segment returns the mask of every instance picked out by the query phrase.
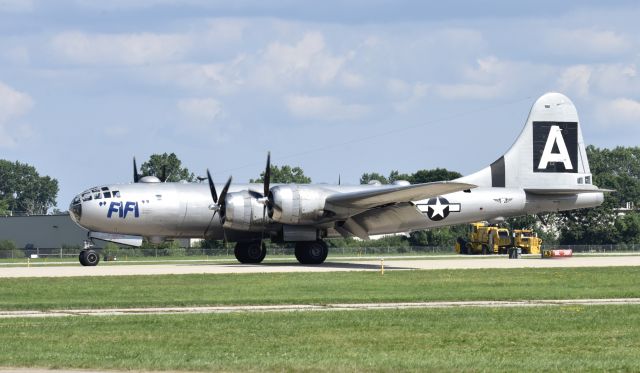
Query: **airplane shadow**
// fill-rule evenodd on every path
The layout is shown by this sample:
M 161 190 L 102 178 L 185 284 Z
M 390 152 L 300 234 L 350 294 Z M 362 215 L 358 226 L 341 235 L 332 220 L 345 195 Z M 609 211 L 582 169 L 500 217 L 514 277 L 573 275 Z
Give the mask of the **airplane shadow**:
M 305 265 L 293 262 L 285 262 L 279 263 L 275 262 L 264 262 L 259 264 L 245 264 L 239 263 L 225 264 L 211 263 L 187 264 L 190 265 L 206 265 L 232 267 L 247 267 L 251 268 L 268 267 L 289 267 L 320 268 L 347 269 L 362 270 L 380 270 L 380 265 L 376 264 L 337 262 L 328 262 L 318 265 Z M 386 270 L 412 270 L 416 268 L 396 266 L 385 263 L 384 268 Z

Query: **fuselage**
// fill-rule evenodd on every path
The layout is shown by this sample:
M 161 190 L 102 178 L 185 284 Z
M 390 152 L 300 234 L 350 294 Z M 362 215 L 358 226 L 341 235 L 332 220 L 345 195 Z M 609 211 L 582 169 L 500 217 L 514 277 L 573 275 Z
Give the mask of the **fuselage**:
M 229 229 L 223 230 L 220 220 L 214 216 L 212 197 L 208 185 L 197 183 L 137 183 L 107 185 L 89 189 L 76 197 L 71 204 L 70 210 L 73 220 L 83 227 L 92 231 L 116 234 L 144 236 L 156 240 L 167 238 L 185 238 L 236 239 L 250 233 Z M 528 193 L 524 189 L 510 188 L 479 187 L 468 191 L 458 192 L 424 200 L 414 201 L 398 211 L 398 219 L 380 222 L 370 228 L 369 234 L 380 234 L 419 230 L 484 220 L 495 221 L 516 216 L 599 206 L 603 200 L 603 193 L 540 195 Z M 387 188 L 379 185 L 360 185 L 352 186 L 319 184 L 313 186 L 331 194 L 352 192 L 374 188 Z M 230 192 L 248 190 L 261 193 L 262 184 L 231 185 Z M 328 223 L 318 227 L 325 230 L 325 236 L 337 235 Z M 281 228 L 281 224 L 269 224 L 268 229 L 273 232 Z

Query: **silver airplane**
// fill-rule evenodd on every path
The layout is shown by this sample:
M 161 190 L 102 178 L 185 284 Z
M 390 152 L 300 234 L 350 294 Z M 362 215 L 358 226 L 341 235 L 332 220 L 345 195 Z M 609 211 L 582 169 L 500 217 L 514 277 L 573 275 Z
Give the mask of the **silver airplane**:
M 416 184 L 400 181 L 390 185 L 304 185 L 300 184 L 270 185 L 270 156 L 268 156 L 264 184 L 233 185 L 231 176 L 219 194 L 208 170 L 208 184 L 163 182 L 156 176 L 139 177 L 134 159 L 134 183 L 106 185 L 89 189 L 75 197 L 70 206 L 71 217 L 76 223 L 90 231 L 90 237 L 121 243 L 140 245 L 143 237 L 154 243 L 176 238 L 203 238 L 235 242 L 235 257 L 241 263 L 261 263 L 266 254 L 264 240 L 295 243 L 295 256 L 301 264 L 321 264 L 327 258 L 328 248 L 323 239 L 334 237 L 358 237 L 366 240 L 371 235 L 386 234 L 419 230 L 478 221 L 501 222 L 510 217 L 599 206 L 603 202 L 605 190 L 594 187 L 576 109 L 570 99 L 560 93 L 546 93 L 534 103 L 522 132 L 508 151 L 489 166 L 473 174 L 451 181 Z M 98 265 L 99 257 L 94 249 L 88 248 L 80 252 L 79 261 L 86 266 Z

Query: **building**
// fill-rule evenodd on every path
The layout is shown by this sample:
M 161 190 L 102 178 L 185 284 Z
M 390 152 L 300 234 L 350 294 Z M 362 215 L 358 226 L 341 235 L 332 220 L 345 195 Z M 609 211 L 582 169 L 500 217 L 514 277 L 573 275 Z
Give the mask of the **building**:
M 80 227 L 71 220 L 69 214 L 60 214 L 57 215 L 6 216 L 0 218 L 0 240 L 5 240 L 12 241 L 18 249 L 30 248 L 53 249 L 58 249 L 64 247 L 75 247 L 82 248 L 84 240 L 87 240 L 88 231 Z M 97 246 L 101 246 L 96 242 Z

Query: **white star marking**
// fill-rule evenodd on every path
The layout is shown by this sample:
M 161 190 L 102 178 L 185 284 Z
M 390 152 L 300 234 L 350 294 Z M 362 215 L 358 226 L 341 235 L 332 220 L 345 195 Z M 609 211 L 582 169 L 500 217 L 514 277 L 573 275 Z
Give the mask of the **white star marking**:
M 440 199 L 436 197 L 436 204 L 434 205 L 429 205 L 433 210 L 432 218 L 434 218 L 438 215 L 444 218 L 445 217 L 444 213 L 444 209 L 449 205 L 443 205 L 440 203 Z

